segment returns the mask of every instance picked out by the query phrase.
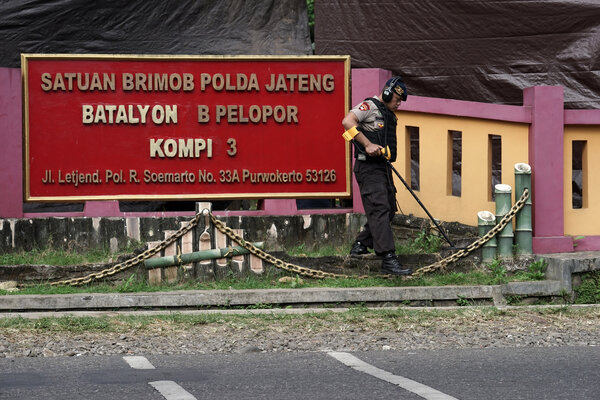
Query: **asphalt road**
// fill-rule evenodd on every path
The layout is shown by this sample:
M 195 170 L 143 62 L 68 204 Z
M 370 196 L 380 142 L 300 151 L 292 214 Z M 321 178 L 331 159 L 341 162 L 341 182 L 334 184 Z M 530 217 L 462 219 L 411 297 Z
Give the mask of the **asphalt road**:
M 337 352 L 210 354 L 175 356 L 98 356 L 0 359 L 0 399 L 161 399 L 176 400 L 211 399 L 389 399 L 475 400 L 490 399 L 554 399 L 587 400 L 597 398 L 600 391 L 600 350 L 596 347 L 547 347 L 535 348 L 480 349 L 423 351 L 393 351 L 346 353 Z

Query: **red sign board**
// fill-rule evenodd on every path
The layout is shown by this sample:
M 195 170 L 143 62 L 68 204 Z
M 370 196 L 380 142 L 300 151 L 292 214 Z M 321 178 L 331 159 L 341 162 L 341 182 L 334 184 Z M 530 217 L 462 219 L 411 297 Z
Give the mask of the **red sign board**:
M 344 197 L 350 195 L 350 167 L 349 146 L 341 137 L 341 121 L 348 109 L 349 56 L 257 56 L 235 57 L 64 55 L 46 55 L 24 54 L 22 58 L 24 98 L 25 172 L 25 201 L 67 201 L 105 199 L 196 199 Z

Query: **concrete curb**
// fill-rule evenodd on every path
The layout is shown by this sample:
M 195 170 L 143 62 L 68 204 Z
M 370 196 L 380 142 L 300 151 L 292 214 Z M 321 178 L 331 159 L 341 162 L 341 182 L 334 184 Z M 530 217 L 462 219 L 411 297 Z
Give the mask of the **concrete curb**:
M 327 313 L 341 313 L 348 312 L 352 308 L 346 307 L 322 308 L 275 308 L 253 309 L 210 309 L 156 310 L 136 310 L 114 311 L 109 310 L 99 311 L 44 311 L 22 312 L 0 313 L 0 318 L 20 318 L 29 319 L 75 317 L 104 317 L 127 316 L 194 315 L 293 315 Z M 538 310 L 551 309 L 555 310 L 567 307 L 574 310 L 596 309 L 600 307 L 600 304 L 571 304 L 567 305 L 561 304 L 554 304 L 550 305 L 493 306 L 498 310 Z M 461 306 L 455 305 L 442 308 L 432 307 L 365 307 L 370 310 L 389 311 L 395 311 L 399 310 L 420 312 L 457 311 L 468 309 L 486 309 L 491 306 Z
M 143 293 L 103 293 L 52 295 L 9 295 L 0 297 L 0 311 L 10 312 L 23 311 L 36 311 L 103 310 L 217 308 L 242 307 L 261 305 L 308 307 L 327 305 L 352 304 L 381 305 L 420 303 L 431 305 L 454 305 L 461 299 L 470 302 L 487 301 L 496 306 L 502 306 L 506 304 L 504 296 L 544 297 L 560 295 L 561 287 L 558 281 L 510 283 L 505 285 L 471 286 L 411 287 L 328 288 L 271 289 L 251 290 L 240 290 L 182 291 Z
M 562 289 L 571 294 L 573 290 L 573 280 L 578 278 L 580 274 L 600 270 L 600 252 L 581 252 L 579 253 L 566 253 L 547 255 L 543 257 L 548 263 L 546 274 L 546 278 L 560 281 Z

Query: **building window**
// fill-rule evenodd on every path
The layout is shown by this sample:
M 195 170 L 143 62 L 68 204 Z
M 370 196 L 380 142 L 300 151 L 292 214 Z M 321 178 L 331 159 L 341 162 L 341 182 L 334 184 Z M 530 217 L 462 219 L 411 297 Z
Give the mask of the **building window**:
M 489 196 L 490 201 L 495 201 L 495 185 L 502 183 L 501 181 L 502 177 L 502 150 L 501 135 L 488 135 L 489 141 L 488 139 L 489 144 L 488 148 L 489 172 L 488 176 L 489 176 L 490 189 Z
M 410 164 L 409 168 L 410 172 L 410 185 L 411 189 L 416 190 L 420 190 L 420 158 L 419 131 L 419 127 L 406 126 L 408 144 L 406 147 L 409 153 L 405 159 L 410 160 Z
M 579 209 L 584 208 L 584 204 L 585 200 L 584 193 L 586 189 L 584 185 L 585 179 L 585 157 L 587 141 L 572 141 L 572 209 Z
M 449 194 L 461 197 L 462 160 L 462 132 L 458 131 L 450 130 L 448 139 L 449 147 L 449 156 L 448 158 L 450 165 L 448 169 L 449 173 L 449 178 L 448 182 L 450 187 Z

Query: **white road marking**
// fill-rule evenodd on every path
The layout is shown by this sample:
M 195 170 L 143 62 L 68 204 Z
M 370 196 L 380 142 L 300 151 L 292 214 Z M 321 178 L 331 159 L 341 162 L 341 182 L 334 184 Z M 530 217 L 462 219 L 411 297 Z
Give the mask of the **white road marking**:
M 129 364 L 131 368 L 138 369 L 155 369 L 155 368 L 145 357 L 141 356 L 124 356 L 123 359 Z
M 172 381 L 156 381 L 154 382 L 149 382 L 149 384 L 162 394 L 166 400 L 198 400 L 193 396 L 176 383 Z
M 198 400 L 174 381 L 157 381 L 148 383 L 164 396 L 163 397 L 167 400 Z M 131 368 L 138 369 L 156 369 L 144 356 L 124 356 L 123 359 L 129 364 Z
M 415 394 L 428 400 L 459 400 L 454 397 L 445 394 L 425 385 L 407 378 L 399 376 L 373 366 L 348 353 L 342 352 L 332 352 L 334 351 L 326 353 L 346 365 L 358 371 L 366 373 L 377 378 L 396 385 Z

